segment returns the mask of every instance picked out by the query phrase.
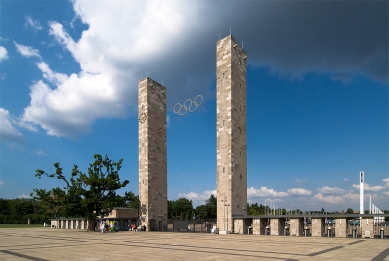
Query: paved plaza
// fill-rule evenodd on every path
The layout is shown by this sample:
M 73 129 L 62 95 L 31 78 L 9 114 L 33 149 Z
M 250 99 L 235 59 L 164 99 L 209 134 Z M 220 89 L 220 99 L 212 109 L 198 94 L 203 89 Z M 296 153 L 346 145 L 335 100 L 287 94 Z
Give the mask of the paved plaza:
M 235 260 L 241 259 L 246 260 L 371 260 L 389 260 L 389 239 L 320 238 L 310 237 L 276 236 L 242 235 L 227 235 L 196 233 L 160 232 L 141 232 L 133 233 L 125 231 L 108 233 L 88 232 L 81 230 L 67 230 L 44 228 L 35 228 L 21 229 L 0 229 L 0 260 L 33 260 L 37 261 L 56 260 L 83 260 L 87 261 L 108 260 Z

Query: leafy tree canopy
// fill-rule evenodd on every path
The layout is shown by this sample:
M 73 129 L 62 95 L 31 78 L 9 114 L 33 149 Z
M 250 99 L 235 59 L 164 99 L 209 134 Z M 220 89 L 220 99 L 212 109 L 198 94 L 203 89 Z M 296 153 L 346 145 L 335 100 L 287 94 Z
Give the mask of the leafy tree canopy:
M 31 192 L 31 196 L 42 204 L 46 204 L 48 209 L 50 209 L 56 217 L 58 214 L 65 215 L 69 217 L 84 217 L 88 219 L 88 230 L 93 231 L 96 225 L 96 218 L 106 216 L 116 207 L 125 207 L 129 200 L 129 192 L 124 196 L 117 195 L 116 191 L 126 186 L 129 182 L 127 179 L 121 182 L 118 173 L 121 168 L 123 159 L 121 159 L 117 162 L 112 161 L 106 156 L 103 158 L 100 154 L 95 154 L 93 163 L 89 164 L 87 173 L 84 173 L 79 170 L 77 165 L 74 165 L 69 179 L 62 173 L 62 169 L 57 161 L 54 165 L 55 169 L 55 173 L 49 174 L 42 170 L 36 170 L 35 176 L 39 178 L 45 176 L 62 180 L 67 185 L 62 189 L 58 187 L 49 191 L 42 189 L 34 189 L 35 195 Z

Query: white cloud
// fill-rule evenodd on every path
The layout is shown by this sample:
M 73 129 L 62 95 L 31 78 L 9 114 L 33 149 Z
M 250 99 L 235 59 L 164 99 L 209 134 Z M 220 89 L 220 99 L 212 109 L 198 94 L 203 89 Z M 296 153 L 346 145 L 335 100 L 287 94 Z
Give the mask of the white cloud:
M 0 186 L 5 185 L 5 182 L 1 181 L 0 182 Z
M 247 189 L 247 196 L 250 197 L 284 197 L 288 196 L 288 193 L 284 192 L 278 192 L 272 189 L 268 189 L 267 187 L 261 187 L 259 190 L 254 188 L 255 187 L 251 187 Z
M 297 184 L 300 185 L 304 182 L 307 182 L 308 180 L 304 178 L 304 179 L 301 180 L 299 179 L 296 180 L 293 182 Z
M 17 50 L 22 56 L 29 57 L 37 57 L 41 58 L 40 53 L 39 55 L 39 50 L 33 48 L 29 46 L 25 46 L 17 43 L 14 40 L 15 47 L 16 45 Z
M 42 71 L 43 75 L 44 78 L 48 81 L 54 84 L 59 85 L 69 80 L 69 77 L 65 74 L 54 72 L 51 70 L 47 64 L 43 62 L 38 62 L 40 63 L 37 63 L 38 68 Z
M 311 192 L 312 191 L 301 188 L 292 188 L 287 190 L 287 194 L 291 196 L 306 196 L 311 194 Z
M 19 195 L 17 198 L 23 199 L 21 198 L 29 199 L 32 197 L 29 195 L 21 194 L 23 195 Z
M 379 191 L 384 189 L 386 187 L 382 186 L 370 186 L 369 184 L 365 183 L 364 184 L 364 191 Z M 360 185 L 358 184 L 354 184 L 351 186 L 357 189 L 361 188 L 360 187 Z
M 30 27 L 33 28 L 33 29 L 38 31 L 43 29 L 43 28 L 38 20 L 34 20 L 31 16 L 27 15 L 25 17 L 26 20 L 25 27 L 28 28 Z
M 186 198 L 190 200 L 200 201 L 202 200 L 204 201 L 210 198 L 210 196 L 212 193 L 215 197 L 217 192 L 216 190 L 208 191 L 207 189 L 205 192 L 204 190 L 201 194 L 193 192 L 187 193 L 188 194 L 183 193 L 179 193 L 178 196 L 181 197 Z
M 177 195 L 181 198 L 185 198 L 191 200 L 198 200 L 200 196 L 199 194 L 194 192 L 191 192 L 186 194 L 184 193 L 180 193 Z
M 0 62 L 7 59 L 8 57 L 8 53 L 5 47 L 1 46 L 0 47 Z
M 386 187 L 389 187 L 389 178 L 384 179 L 382 180 Z
M 343 181 L 347 182 L 349 180 L 346 178 L 344 178 Z
M 383 194 L 387 196 L 389 196 L 389 191 L 385 192 Z
M 340 204 L 345 203 L 345 200 L 340 196 L 323 196 L 323 194 L 321 193 L 319 193 L 315 195 L 314 198 L 320 201 L 330 204 Z
M 320 188 L 317 189 L 319 193 L 326 194 L 343 194 L 347 193 L 347 191 L 340 188 L 335 187 L 331 188 L 327 186 Z
M 24 141 L 23 135 L 17 130 L 15 129 L 13 125 L 13 121 L 8 111 L 2 108 L 0 108 L 0 134 L 1 140 L 16 142 L 20 142 Z
M 46 156 L 47 154 L 42 150 L 36 150 L 38 151 L 34 151 L 33 154 L 35 154 L 39 156 Z
M 152 59 L 154 64 L 161 57 L 175 52 L 175 46 L 179 44 L 174 39 L 182 36 L 188 24 L 194 22 L 190 18 L 193 11 L 192 4 L 178 2 L 142 1 L 117 1 L 107 6 L 105 1 L 96 1 L 92 2 L 82 0 L 74 2 L 74 9 L 79 18 L 90 27 L 82 33 L 80 40 L 76 41 L 69 35 L 63 25 L 55 21 L 49 22 L 49 33 L 55 38 L 57 42 L 69 51 L 81 68 L 80 72 L 68 75 L 51 70 L 49 64 L 42 62 L 36 64 L 42 72 L 43 78 L 50 83 L 50 87 L 44 80 L 38 81 L 31 86 L 31 102 L 25 109 L 22 118 L 22 122 L 41 126 L 50 135 L 75 139 L 82 134 L 91 131 L 91 125 L 96 119 L 117 117 L 124 118 L 130 113 L 129 109 L 137 108 L 138 81 L 140 74 L 139 70 Z M 38 50 L 16 44 L 19 52 L 26 56 L 39 56 Z

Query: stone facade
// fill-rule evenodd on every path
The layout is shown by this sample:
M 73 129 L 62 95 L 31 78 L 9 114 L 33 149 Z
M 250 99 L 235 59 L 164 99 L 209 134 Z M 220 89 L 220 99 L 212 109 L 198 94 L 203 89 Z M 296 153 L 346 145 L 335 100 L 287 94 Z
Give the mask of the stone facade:
M 316 237 L 320 237 L 324 236 L 325 230 L 325 218 L 312 218 L 311 229 L 312 229 L 311 234 L 311 236 Z
M 114 218 L 120 219 L 121 218 L 133 220 L 138 218 L 138 211 L 137 209 L 129 208 L 114 208 L 109 215 L 105 217 L 105 219 Z
M 361 220 L 361 237 L 364 238 L 374 238 L 374 219 L 372 218 L 365 218 Z
M 138 100 L 139 122 L 139 188 L 140 212 L 140 226 L 146 225 L 148 230 L 161 230 L 167 222 L 167 154 L 166 131 L 166 88 L 151 79 L 147 77 L 139 81 Z
M 335 226 L 335 237 L 347 237 L 347 226 L 348 228 L 347 219 L 345 218 L 339 218 L 341 219 L 336 219 Z
M 245 215 L 247 206 L 247 164 L 246 129 L 246 53 L 233 37 L 230 35 L 220 40 L 216 43 L 217 74 L 217 136 L 217 221 L 217 225 L 220 231 L 227 231 L 224 233 L 230 233 L 233 229 L 233 222 L 232 215 Z
M 304 220 L 304 218 L 295 218 L 291 217 L 290 220 L 290 229 L 289 227 L 290 235 L 293 236 L 303 236 Z

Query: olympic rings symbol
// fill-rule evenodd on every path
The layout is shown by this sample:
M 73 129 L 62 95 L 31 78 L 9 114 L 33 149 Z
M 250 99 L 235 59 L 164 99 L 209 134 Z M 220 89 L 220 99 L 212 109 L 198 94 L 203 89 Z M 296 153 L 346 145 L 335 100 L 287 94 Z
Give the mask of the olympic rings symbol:
M 147 117 L 146 113 L 142 113 L 139 119 L 140 124 L 141 123 L 144 123 L 146 121 Z
M 196 111 L 199 106 L 203 103 L 203 96 L 201 95 L 197 95 L 193 101 L 191 99 L 187 99 L 183 104 L 179 103 L 176 103 L 173 109 L 174 113 L 178 114 L 181 116 L 185 115 L 188 111 L 191 112 L 192 112 Z

